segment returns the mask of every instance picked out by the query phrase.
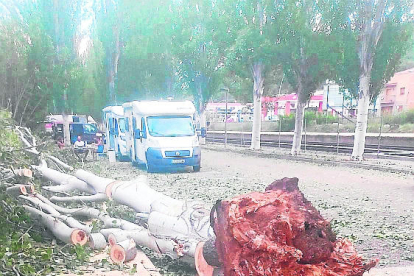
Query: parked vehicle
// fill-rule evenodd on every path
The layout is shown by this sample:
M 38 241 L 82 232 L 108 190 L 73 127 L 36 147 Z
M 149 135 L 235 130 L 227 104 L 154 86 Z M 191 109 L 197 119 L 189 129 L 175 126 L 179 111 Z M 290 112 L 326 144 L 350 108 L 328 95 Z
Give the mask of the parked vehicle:
M 70 124 L 69 122 L 70 136 L 70 140 L 72 145 L 76 141 L 78 136 L 81 136 L 82 141 L 86 142 L 87 144 L 91 144 L 96 142 L 98 130 L 95 124 L 83 123 L 75 122 L 71 122 Z M 63 123 L 58 122 L 54 122 L 53 124 L 52 122 L 53 137 L 56 141 L 62 139 L 62 141 L 64 136 L 63 131 Z
M 201 153 L 198 138 L 193 122 L 195 107 L 190 101 L 172 102 L 174 101 L 136 101 L 123 104 L 124 114 L 128 127 L 126 134 L 126 145 L 132 162 L 136 164 L 145 166 L 149 172 L 161 170 L 165 170 L 189 166 L 192 166 L 194 171 L 200 171 Z
M 94 143 L 97 138 L 98 131 L 96 123 L 91 116 L 81 115 L 68 115 L 70 135 L 70 140 L 72 145 L 76 141 L 78 136 L 81 136 L 82 140 L 89 144 Z M 51 132 L 53 139 L 58 140 L 56 141 L 63 140 L 64 135 L 63 132 L 63 115 L 48 115 L 46 120 L 48 127 L 51 127 Z
M 122 106 L 108 106 L 102 110 L 103 112 L 103 120 L 105 127 L 107 146 L 107 150 L 114 150 L 116 156 L 118 160 L 129 160 L 129 154 L 126 147 L 126 133 L 128 129 L 128 125 L 126 124 L 126 120 L 124 116 L 124 112 Z

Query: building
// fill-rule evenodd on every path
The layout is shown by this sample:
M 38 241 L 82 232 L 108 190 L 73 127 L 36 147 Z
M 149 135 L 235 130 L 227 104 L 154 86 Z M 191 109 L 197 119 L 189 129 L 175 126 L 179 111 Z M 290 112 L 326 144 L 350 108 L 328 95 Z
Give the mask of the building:
M 414 109 L 414 68 L 412 68 L 407 70 L 396 73 L 386 85 L 380 96 L 381 104 L 381 109 L 382 113 L 394 114 L 411 109 Z
M 296 94 L 292 93 L 293 94 L 287 94 L 281 95 L 277 97 L 262 97 L 262 118 L 265 120 L 269 120 L 276 119 L 278 115 L 289 115 L 296 110 L 298 98 Z M 311 98 L 308 104 L 307 108 L 311 108 L 318 112 L 322 112 L 323 105 L 323 96 L 319 94 L 315 93 Z

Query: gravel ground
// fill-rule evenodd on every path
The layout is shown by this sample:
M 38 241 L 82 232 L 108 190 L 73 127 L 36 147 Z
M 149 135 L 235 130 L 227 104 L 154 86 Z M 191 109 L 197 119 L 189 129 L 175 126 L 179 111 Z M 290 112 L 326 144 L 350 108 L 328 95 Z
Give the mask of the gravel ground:
M 360 253 L 369 258 L 379 258 L 379 267 L 414 266 L 414 176 L 409 174 L 395 173 L 338 166 L 333 166 L 258 156 L 248 150 L 234 147 L 224 150 L 222 145 L 210 145 L 202 150 L 202 168 L 200 173 L 186 171 L 167 174 L 148 174 L 150 185 L 157 190 L 179 199 L 200 199 L 210 204 L 214 203 L 217 199 L 224 199 L 252 191 L 263 191 L 266 186 L 276 179 L 297 176 L 300 180 L 299 185 L 303 193 L 320 211 L 324 217 L 332 221 L 332 225 L 338 236 L 347 237 L 353 241 Z M 86 163 L 85 167 L 100 175 L 116 179 L 131 179 L 146 172 L 133 167 L 128 162 L 112 164 L 103 161 Z M 163 259 L 153 260 L 158 267 L 166 266 L 162 272 L 165 275 L 192 275 L 191 270 L 177 272 L 177 266 L 168 266 L 168 260 Z M 413 274 L 379 274 L 377 275 L 411 275 Z

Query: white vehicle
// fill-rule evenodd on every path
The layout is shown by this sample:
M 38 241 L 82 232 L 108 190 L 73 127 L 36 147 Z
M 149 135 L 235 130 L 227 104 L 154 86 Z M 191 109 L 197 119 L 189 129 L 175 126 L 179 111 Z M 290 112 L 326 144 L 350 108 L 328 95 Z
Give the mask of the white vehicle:
M 129 153 L 126 146 L 126 134 L 128 125 L 126 123 L 122 106 L 108 106 L 102 110 L 103 112 L 103 121 L 105 126 L 106 132 L 107 150 L 113 150 L 118 160 L 124 160 L 129 158 Z
M 195 108 L 192 102 L 188 101 L 175 102 L 173 101 L 133 101 L 122 105 L 124 110 L 124 115 L 129 126 L 126 138 L 129 155 L 133 163 L 145 166 L 148 172 L 171 169 L 181 167 L 192 166 L 194 171 L 200 171 L 201 152 L 199 144 L 198 137 L 193 124 L 193 117 L 195 112 Z

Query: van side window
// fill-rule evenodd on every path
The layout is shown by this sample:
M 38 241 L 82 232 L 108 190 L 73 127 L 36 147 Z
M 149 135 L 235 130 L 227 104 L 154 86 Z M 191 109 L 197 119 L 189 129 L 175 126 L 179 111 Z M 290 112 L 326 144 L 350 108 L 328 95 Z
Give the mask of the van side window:
M 114 119 L 114 134 L 117 135 L 119 134 L 118 127 L 118 120 L 116 119 Z
M 129 118 L 127 118 L 129 117 L 125 118 L 125 131 L 128 132 L 129 132 Z
M 109 132 L 112 133 L 114 132 L 114 129 L 113 118 L 109 118 L 108 122 L 109 124 Z
M 132 131 L 134 138 L 135 136 L 135 130 L 137 129 L 136 122 L 136 118 L 134 117 L 132 117 Z
M 141 119 L 141 124 L 142 134 L 143 138 L 146 138 L 147 137 L 147 133 L 145 119 L 143 116 Z

